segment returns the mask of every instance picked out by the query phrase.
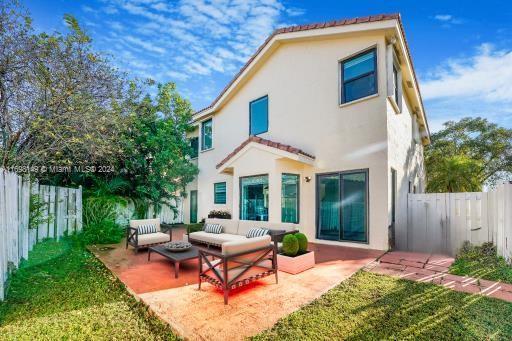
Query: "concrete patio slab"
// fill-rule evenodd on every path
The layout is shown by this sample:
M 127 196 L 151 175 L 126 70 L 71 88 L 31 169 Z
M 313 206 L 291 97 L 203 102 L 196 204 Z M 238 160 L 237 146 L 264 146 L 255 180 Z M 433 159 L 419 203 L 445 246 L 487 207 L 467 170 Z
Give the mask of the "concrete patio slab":
M 191 340 L 240 340 L 272 327 L 278 320 L 312 301 L 382 255 L 382 251 L 326 245 L 310 244 L 309 249 L 315 251 L 315 267 L 297 275 L 292 275 L 279 271 L 279 283 L 276 285 L 274 276 L 267 277 L 230 293 L 229 304 L 225 306 L 222 293 L 210 284 L 202 283 L 202 289 L 198 290 L 197 280 L 198 270 L 197 260 L 181 263 L 179 279 L 175 279 L 173 265 L 162 257 L 152 253 L 150 262 L 147 261 L 147 251 L 141 251 L 137 254 L 131 248 L 126 250 L 123 244 L 89 248 L 93 253 L 119 278 L 136 297 L 146 303 L 152 311 L 169 324 L 181 336 Z M 176 230 L 173 234 L 173 240 L 181 239 L 184 231 Z

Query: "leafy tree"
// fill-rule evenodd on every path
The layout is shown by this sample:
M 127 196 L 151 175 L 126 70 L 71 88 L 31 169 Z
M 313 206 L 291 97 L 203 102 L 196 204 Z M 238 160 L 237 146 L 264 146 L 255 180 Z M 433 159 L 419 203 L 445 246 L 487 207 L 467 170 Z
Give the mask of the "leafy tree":
M 92 50 L 91 40 L 83 31 L 74 17 L 66 15 L 64 19 L 69 29 L 69 34 L 34 34 L 30 18 L 18 5 L 17 1 L 6 0 L 0 3 L 0 164 L 4 168 L 13 165 L 57 165 L 62 166 L 100 164 L 107 164 L 116 159 L 119 146 L 117 131 L 122 130 L 122 107 L 118 104 L 123 101 L 125 81 L 120 73 L 109 65 L 107 60 Z
M 177 197 L 187 184 L 192 181 L 197 172 L 197 168 L 190 160 L 191 149 L 185 134 L 191 129 L 190 122 L 193 111 L 189 102 L 180 96 L 174 83 L 159 85 L 155 101 L 148 94 L 139 101 L 134 101 L 131 105 L 128 128 L 123 138 L 123 170 L 133 187 L 135 203 L 139 206 L 138 212 L 146 211 L 148 203 L 154 206 L 156 214 L 162 205 Z
M 485 119 L 479 118 L 464 118 L 457 122 L 449 121 L 444 124 L 444 129 L 430 136 L 432 143 L 425 151 L 425 158 L 427 173 L 427 191 L 436 192 L 481 191 L 483 185 L 494 186 L 498 181 L 508 179 L 512 171 L 512 129 L 508 129 L 489 122 Z

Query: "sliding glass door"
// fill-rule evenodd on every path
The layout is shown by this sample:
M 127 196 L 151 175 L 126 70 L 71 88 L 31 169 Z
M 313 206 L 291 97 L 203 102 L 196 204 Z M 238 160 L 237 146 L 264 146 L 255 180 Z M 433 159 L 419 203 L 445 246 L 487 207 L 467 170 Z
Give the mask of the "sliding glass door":
M 367 170 L 362 170 L 321 175 L 317 175 L 317 238 L 321 239 L 347 241 L 364 242 L 368 242 L 368 174 Z

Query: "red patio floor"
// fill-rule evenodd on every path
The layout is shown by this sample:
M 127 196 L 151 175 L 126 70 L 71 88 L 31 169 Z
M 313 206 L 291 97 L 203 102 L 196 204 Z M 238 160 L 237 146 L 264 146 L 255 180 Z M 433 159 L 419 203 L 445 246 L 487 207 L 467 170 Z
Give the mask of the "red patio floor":
M 91 251 L 134 293 L 138 294 L 186 286 L 192 284 L 198 284 L 198 263 L 197 259 L 180 263 L 179 279 L 174 278 L 174 265 L 158 253 L 151 253 L 151 261 L 148 261 L 147 250 L 143 249 L 136 253 L 130 245 L 126 250 L 124 242 L 116 245 L 90 247 Z M 376 258 L 382 255 L 382 251 L 310 243 L 309 249 L 315 252 L 316 263 L 319 264 L 342 260 L 348 264 L 353 262 L 356 264 Z M 173 230 L 173 240 L 182 240 L 185 230 L 179 227 Z

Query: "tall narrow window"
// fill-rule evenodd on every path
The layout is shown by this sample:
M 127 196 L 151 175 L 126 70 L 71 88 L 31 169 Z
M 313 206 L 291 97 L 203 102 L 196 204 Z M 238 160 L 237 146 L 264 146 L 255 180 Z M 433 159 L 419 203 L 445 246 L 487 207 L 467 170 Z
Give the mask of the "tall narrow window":
M 190 157 L 193 159 L 198 157 L 198 147 L 199 149 L 198 137 L 193 137 L 189 139 L 190 143 L 191 151 Z
M 251 102 L 249 106 L 250 124 L 250 135 L 257 135 L 268 131 L 268 95 L 258 99 Z
M 201 130 L 201 150 L 206 150 L 211 149 L 213 145 L 212 140 L 212 119 L 209 119 L 203 122 L 202 121 Z
M 281 203 L 281 218 L 282 222 L 295 223 L 299 223 L 299 175 L 291 174 L 282 174 L 282 180 Z
M 240 219 L 245 220 L 268 221 L 269 186 L 268 181 L 268 175 L 245 177 L 240 178 Z
M 399 101 L 399 92 L 398 73 L 397 68 L 395 64 L 393 64 L 393 83 L 394 99 L 396 104 L 398 105 Z
M 374 49 L 362 53 L 356 56 L 341 62 L 341 103 L 345 103 L 369 96 L 377 93 L 377 77 L 376 50 Z
M 198 194 L 197 190 L 194 190 L 190 191 L 190 223 L 197 223 L 197 199 L 197 194 Z
M 222 182 L 218 183 L 214 183 L 214 204 L 226 204 L 226 182 Z

